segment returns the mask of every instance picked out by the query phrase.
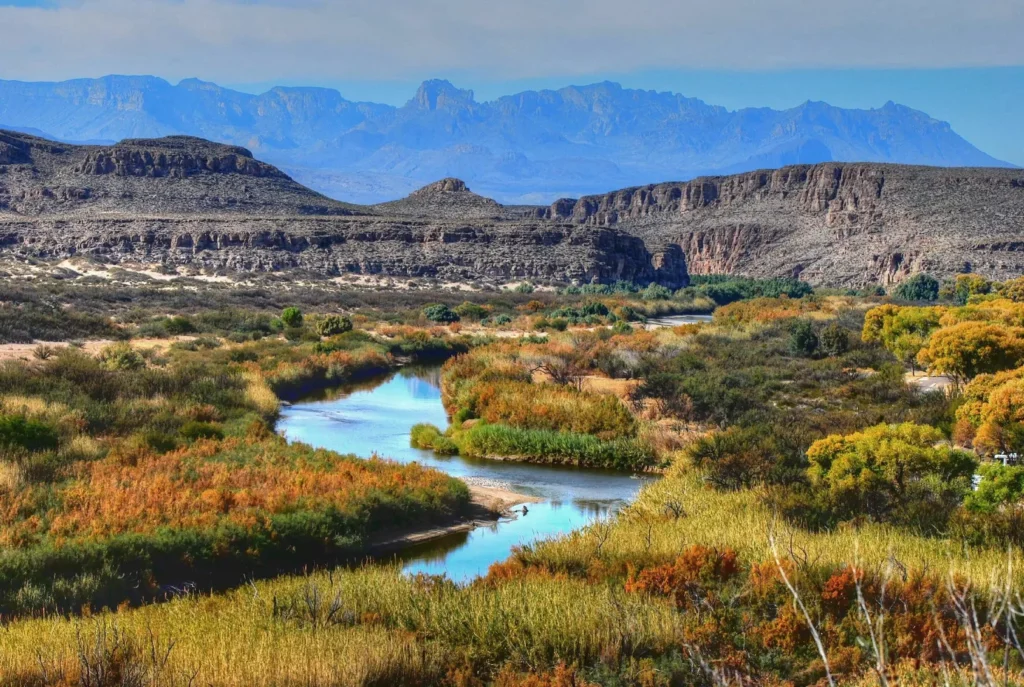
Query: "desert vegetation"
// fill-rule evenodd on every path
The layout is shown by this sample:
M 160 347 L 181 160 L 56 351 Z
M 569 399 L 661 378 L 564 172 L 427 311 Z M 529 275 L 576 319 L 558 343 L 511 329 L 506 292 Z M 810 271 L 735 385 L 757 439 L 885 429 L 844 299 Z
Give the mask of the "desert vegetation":
M 921 278 L 894 294 L 815 291 L 793 280 L 700 279 L 682 293 L 623 284 L 552 291 L 532 288 L 479 300 L 434 295 L 390 312 L 294 303 L 224 315 L 197 309 L 106 324 L 127 335 L 94 351 L 53 347 L 0 368 L 0 504 L 7 524 L 0 531 L 0 604 L 7 622 L 0 636 L 0 676 L 10 685 L 692 685 L 999 685 L 1024 683 L 1020 557 L 1024 469 L 998 457 L 1023 451 L 1024 288 L 964 275 L 948 285 Z M 440 383 L 450 427 L 414 426 L 409 441 L 439 454 L 654 472 L 661 476 L 628 507 L 583 529 L 523 546 L 471 583 L 407 574 L 387 563 L 336 567 L 397 527 L 447 521 L 467 505 L 466 485 L 424 467 L 355 458 L 284 441 L 272 432 L 279 402 L 417 361 L 445 362 Z M 713 321 L 651 330 L 639 326 L 646 317 L 700 307 L 715 307 Z M 135 339 L 159 326 L 163 345 L 149 349 Z M 259 579 L 211 594 L 248 574 Z M 181 579 L 199 582 L 198 588 L 175 588 Z M 943 384 L 920 387 L 922 373 Z

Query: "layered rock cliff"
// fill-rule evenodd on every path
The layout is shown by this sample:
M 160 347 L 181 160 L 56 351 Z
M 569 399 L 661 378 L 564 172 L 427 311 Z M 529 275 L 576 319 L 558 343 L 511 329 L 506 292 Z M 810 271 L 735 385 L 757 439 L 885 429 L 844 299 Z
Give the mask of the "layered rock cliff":
M 540 212 L 540 217 L 588 226 L 616 227 L 643 238 L 652 252 L 675 247 L 685 255 L 690 273 L 738 273 L 760 276 L 794 275 L 819 284 L 853 286 L 896 283 L 912 273 L 924 270 L 945 278 L 967 270 L 1003 279 L 1024 274 L 1024 170 L 916 167 L 895 165 L 827 163 L 633 188 L 602 195 L 559 201 Z
M 449 281 L 538 279 L 565 282 L 656 281 L 679 287 L 686 283 L 685 260 L 649 253 L 643 240 L 618 229 L 537 219 L 535 209 L 509 209 L 472 193 L 461 180 L 450 179 L 430 185 L 404 201 L 370 208 L 336 202 L 306 189 L 275 168 L 253 159 L 248 150 L 182 137 L 145 141 L 134 140 L 107 147 L 62 146 L 24 135 L 0 131 L 0 253 L 12 258 L 65 258 L 85 254 L 106 263 L 188 265 L 241 272 L 304 269 L 329 277 L 350 274 L 438 278 Z
M 873 164 L 820 164 L 654 185 L 557 202 L 548 207 L 504 206 L 474 193 L 459 179 L 444 179 L 401 200 L 374 206 L 345 205 L 309 190 L 241 148 L 184 137 L 126 141 L 113 146 L 72 146 L 0 131 L 0 256 L 58 258 L 87 254 L 109 263 L 130 261 L 168 266 L 187 265 L 238 271 L 308 269 L 329 277 L 348 273 L 500 282 L 527 278 L 564 282 L 655 281 L 674 287 L 686 284 L 689 273 L 734 273 L 755 276 L 797 276 L 817 284 L 857 287 L 874 283 L 890 285 L 919 270 L 945 277 L 972 270 L 1001 280 L 1024 273 L 1024 171 L 1008 169 L 950 169 Z

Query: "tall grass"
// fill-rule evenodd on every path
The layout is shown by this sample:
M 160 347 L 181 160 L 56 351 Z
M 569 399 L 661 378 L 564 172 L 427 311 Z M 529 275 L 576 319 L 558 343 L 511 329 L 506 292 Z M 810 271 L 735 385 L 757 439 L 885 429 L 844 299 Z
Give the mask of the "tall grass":
M 609 587 L 588 585 L 579 581 L 521 580 L 498 587 L 476 586 L 464 588 L 430 578 L 407 578 L 398 569 L 372 567 L 349 572 L 338 571 L 255 583 L 224 595 L 176 599 L 164 604 L 77 620 L 54 618 L 14 623 L 0 633 L 0 675 L 33 678 L 44 668 L 51 674 L 78 675 L 81 646 L 94 646 L 97 635 L 114 629 L 140 650 L 137 660 L 150 685 L 208 684 L 223 687 L 299 685 L 439 684 L 452 669 L 467 665 L 480 675 L 492 675 L 506 662 L 522 668 L 544 668 L 563 660 L 612 660 L 667 652 L 682 639 L 680 617 L 667 604 Z M 151 645 L 164 649 L 173 643 L 166 660 L 157 666 L 149 659 Z
M 995 571 L 1006 570 L 1006 550 L 989 548 L 967 549 L 945 538 L 918 535 L 897 527 L 872 524 L 817 533 L 788 527 L 765 506 L 758 490 L 718 491 L 704 484 L 699 473 L 680 463 L 671 468 L 665 478 L 644 488 L 637 501 L 608 524 L 600 524 L 537 544 L 521 553 L 524 562 L 545 566 L 557 571 L 586 571 L 596 550 L 607 563 L 620 566 L 654 564 L 673 558 L 684 544 L 735 549 L 745 560 L 770 560 L 769 534 L 773 533 L 795 551 L 825 567 L 839 567 L 852 563 L 856 555 L 866 568 L 882 568 L 892 557 L 910 570 L 927 571 L 942 576 L 952 572 L 986 586 Z M 1024 585 L 1024 568 L 1014 569 L 1015 583 Z
M 589 434 L 518 428 L 505 425 L 478 424 L 454 436 L 462 454 L 471 457 L 483 457 L 555 464 L 569 464 L 586 467 L 636 471 L 643 471 L 656 465 L 657 457 L 649 444 L 636 439 L 619 439 L 604 441 Z

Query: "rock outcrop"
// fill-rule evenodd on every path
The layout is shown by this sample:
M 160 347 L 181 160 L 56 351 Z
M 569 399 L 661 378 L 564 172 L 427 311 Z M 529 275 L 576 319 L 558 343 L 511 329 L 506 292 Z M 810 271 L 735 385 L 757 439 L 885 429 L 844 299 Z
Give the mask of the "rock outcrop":
M 112 147 L 95 149 L 88 152 L 77 171 L 86 175 L 114 175 L 119 176 L 184 178 L 203 173 L 235 174 L 254 177 L 289 178 L 285 174 L 273 166 L 257 161 L 247 149 L 233 146 L 212 146 L 203 141 L 189 137 L 177 136 L 154 141 L 144 140 L 126 140 Z
M 1024 274 L 1024 170 L 989 168 L 942 168 L 860 163 L 823 163 L 627 189 L 603 195 L 558 201 L 539 213 L 544 218 L 590 226 L 618 227 L 643 238 L 653 253 L 675 246 L 684 254 L 691 274 L 738 273 L 759 276 L 794 275 L 819 284 L 854 286 L 897 283 L 913 272 L 926 271 L 946 278 L 963 271 L 976 271 L 1000 280 Z
M 410 277 L 430 276 L 452 281 L 537 279 L 564 282 L 653 281 L 676 287 L 687 284 L 689 273 L 734 273 L 755 276 L 797 276 L 817 284 L 857 287 L 867 284 L 892 284 L 919 270 L 946 277 L 968 270 L 1002 280 L 1024 273 L 1024 171 L 1009 169 L 952 169 L 873 164 L 825 163 L 626 189 L 602 195 L 560 200 L 548 207 L 504 206 L 474 193 L 460 179 L 442 179 L 399 201 L 363 207 L 334 201 L 301 186 L 274 167 L 254 159 L 247 150 L 186 137 L 126 141 L 113 146 L 71 146 L 11 132 L 0 132 L 0 256 L 58 258 L 87 254 L 112 264 L 127 261 L 250 271 L 307 269 L 329 277 L 349 273 Z
M 354 206 L 334 201 L 306 189 L 275 168 L 253 159 L 244 149 L 181 137 L 147 141 L 133 140 L 107 147 L 54 146 L 41 139 L 7 132 L 0 135 L 5 162 L 0 162 L 0 257 L 56 259 L 85 255 L 107 263 L 159 263 L 169 267 L 188 265 L 241 272 L 303 269 L 328 277 L 350 274 L 436 278 L 448 281 L 506 281 L 530 279 L 566 282 L 657 281 L 679 287 L 687 282 L 685 262 L 677 252 L 651 255 L 642 239 L 618 229 L 543 220 L 472 193 L 460 179 L 446 179 L 426 187 L 405 200 L 378 206 Z

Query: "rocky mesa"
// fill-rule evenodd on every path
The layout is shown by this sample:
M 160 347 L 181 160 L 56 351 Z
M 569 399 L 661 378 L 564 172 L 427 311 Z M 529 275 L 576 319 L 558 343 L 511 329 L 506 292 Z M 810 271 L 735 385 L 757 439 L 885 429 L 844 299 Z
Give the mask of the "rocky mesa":
M 991 168 L 941 168 L 863 163 L 826 163 L 652 185 L 556 202 L 547 207 L 505 206 L 473 193 L 460 179 L 444 179 L 398 201 L 369 206 L 341 203 L 307 189 L 273 166 L 258 161 L 245 149 L 187 137 L 126 141 L 110 146 L 74 146 L 11 132 L 0 132 L 0 253 L 8 257 L 61 258 L 84 254 L 108 263 L 132 262 L 246 271 L 272 271 L 304 268 L 326 276 L 354 274 L 500 282 L 522 279 L 586 282 L 630 281 L 684 285 L 690 273 L 734 273 L 755 276 L 797 276 L 816 284 L 840 286 L 890 285 L 919 270 L 946 277 L 968 270 L 1003 279 L 1024 273 L 1024 170 Z
M 506 208 L 474 194 L 459 180 L 446 180 L 426 187 L 404 201 L 376 206 L 356 206 L 331 200 L 300 185 L 275 168 L 254 159 L 248 150 L 187 137 L 125 141 L 112 146 L 71 146 L 12 132 L 0 132 L 0 254 L 10 257 L 56 259 L 85 255 L 111 265 L 126 262 L 244 272 L 304 269 L 329 277 L 347 274 L 437 278 L 446 281 L 484 280 L 499 283 L 522 279 L 589 282 L 624 280 L 681 285 L 687 283 L 684 263 L 662 260 L 648 252 L 643 240 L 615 227 L 599 227 L 540 218 L 536 208 Z

